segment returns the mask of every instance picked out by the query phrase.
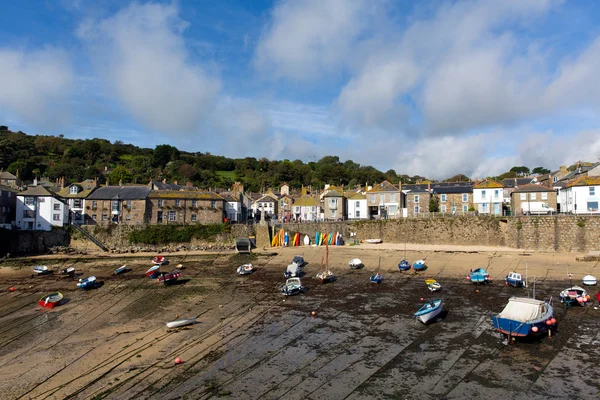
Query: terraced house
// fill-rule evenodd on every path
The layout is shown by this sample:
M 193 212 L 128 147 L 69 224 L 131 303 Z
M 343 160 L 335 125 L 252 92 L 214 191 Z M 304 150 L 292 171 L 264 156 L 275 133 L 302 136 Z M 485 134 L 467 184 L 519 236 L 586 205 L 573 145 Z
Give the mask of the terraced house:
M 502 206 L 503 204 L 503 185 L 493 180 L 485 180 L 482 182 L 476 182 L 473 188 L 473 203 L 475 208 L 478 213 L 483 214 L 502 215 L 503 210 Z
M 324 220 L 334 221 L 343 220 L 346 214 L 346 199 L 343 193 L 343 190 L 335 187 L 330 187 L 327 191 L 323 196 Z
M 225 205 L 227 200 L 216 193 L 210 192 L 169 190 L 158 190 L 149 192 L 147 207 L 148 223 L 153 224 L 215 224 L 222 223 L 227 216 Z
M 293 206 L 293 214 L 295 221 L 302 222 L 314 222 L 318 220 L 320 216 L 321 209 L 320 205 L 320 201 L 308 194 L 307 193 L 305 187 L 302 190 L 302 195 L 297 199 L 295 199 Z
M 371 218 L 398 218 L 402 216 L 402 209 L 404 206 L 403 195 L 400 183 L 398 187 L 386 180 L 374 186 L 368 190 L 366 194 L 367 198 L 367 204 L 369 212 Z
M 62 188 L 57 194 L 69 207 L 71 223 L 78 224 L 86 224 L 89 222 L 85 219 L 91 217 L 86 211 L 86 198 L 98 187 L 97 180 L 88 179 L 81 182 L 75 183 Z M 62 181 L 64 187 L 64 177 Z
M 148 196 L 151 190 L 149 186 L 105 186 L 98 188 L 86 198 L 85 213 L 88 217 L 84 217 L 87 224 L 98 224 L 102 225 L 113 224 L 133 224 L 131 225 L 143 224 L 147 222 L 147 209 L 146 204 Z

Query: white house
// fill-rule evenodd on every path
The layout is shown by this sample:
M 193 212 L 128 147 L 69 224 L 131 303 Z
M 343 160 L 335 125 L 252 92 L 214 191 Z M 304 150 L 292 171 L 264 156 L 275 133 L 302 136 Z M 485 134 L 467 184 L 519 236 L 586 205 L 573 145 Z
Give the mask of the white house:
M 70 211 L 71 223 L 80 224 L 85 224 L 89 221 L 86 220 L 86 199 L 98 186 L 97 180 L 88 179 L 81 182 L 69 185 L 60 190 L 57 194 L 63 202 L 67 204 Z M 89 215 L 87 219 L 92 219 Z
M 16 228 L 26 230 L 42 230 L 47 231 L 51 230 L 53 226 L 63 226 L 69 224 L 69 213 L 68 206 L 60 200 L 51 192 L 41 186 L 35 186 L 17 194 L 16 213 Z
M 321 210 L 320 203 L 317 199 L 307 194 L 303 194 L 300 198 L 295 201 L 292 207 L 293 212 L 292 213 L 296 221 L 307 222 L 314 222 L 322 218 L 321 214 Z
M 503 190 L 503 185 L 497 182 L 490 180 L 486 180 L 473 186 L 473 204 L 476 210 L 481 214 L 502 215 L 502 206 L 504 197 Z
M 257 212 L 264 212 L 266 216 L 272 216 L 278 214 L 278 203 L 277 199 L 275 195 L 271 193 L 267 193 L 267 194 L 261 197 L 257 200 L 252 203 L 251 208 L 253 211 L 253 215 L 257 215 Z
M 231 222 L 238 223 L 244 222 L 242 219 L 242 205 L 241 196 L 237 199 L 234 193 L 223 193 L 219 195 L 224 198 L 226 202 L 225 207 L 226 218 Z
M 600 214 L 600 176 L 587 176 L 575 180 L 569 183 L 560 191 L 559 200 L 561 204 L 561 212 L 577 214 Z
M 369 219 L 366 195 L 362 193 L 358 192 L 352 196 L 347 199 L 347 219 L 351 220 L 354 219 Z

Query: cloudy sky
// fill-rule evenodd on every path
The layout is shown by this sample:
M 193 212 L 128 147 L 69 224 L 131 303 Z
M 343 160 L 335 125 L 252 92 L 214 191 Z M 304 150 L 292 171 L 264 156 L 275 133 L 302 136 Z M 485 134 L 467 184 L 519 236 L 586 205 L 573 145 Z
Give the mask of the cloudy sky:
M 0 3 L 0 125 L 29 133 L 61 134 L 73 138 L 99 137 L 150 147 L 167 142 L 182 149 L 238 157 L 248 156 L 311 161 L 326 155 L 411 175 L 417 174 L 439 179 L 462 173 L 475 178 L 498 174 L 515 165 L 555 167 L 581 160 L 596 161 L 600 153 L 600 2 L 545 0 L 420 1 L 380 0 L 188 0 L 127 3 L 121 0 L 25 0 Z

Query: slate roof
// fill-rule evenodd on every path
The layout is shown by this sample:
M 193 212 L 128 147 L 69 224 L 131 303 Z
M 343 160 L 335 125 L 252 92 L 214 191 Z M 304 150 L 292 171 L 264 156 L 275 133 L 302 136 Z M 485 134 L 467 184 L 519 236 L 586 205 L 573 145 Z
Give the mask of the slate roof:
M 222 196 L 216 193 L 212 192 L 187 191 L 171 190 L 151 190 L 148 196 L 149 198 L 168 199 L 180 199 L 203 200 L 225 200 Z
M 443 186 L 441 187 L 435 187 L 432 189 L 434 194 L 453 194 L 472 193 L 473 191 L 473 187 L 471 186 Z
M 7 171 L 0 171 L 0 179 L 9 180 L 16 180 L 17 178 L 16 176 L 11 173 Z
M 55 193 L 52 192 L 42 186 L 33 186 L 31 187 L 30 187 L 26 190 L 22 192 L 18 193 L 18 196 L 37 197 L 54 197 Z
M 15 193 L 17 192 L 17 190 L 8 186 L 0 184 L 0 190 L 5 191 L 9 191 Z
M 180 190 L 183 188 L 182 185 L 169 183 L 164 183 L 161 181 L 152 181 L 151 183 L 152 187 L 155 187 L 157 191 L 158 190 Z
M 147 186 L 104 186 L 95 190 L 88 198 L 90 200 L 111 200 L 117 197 L 122 200 L 138 200 L 147 198 L 151 190 L 151 188 Z
M 348 197 L 349 200 L 366 200 L 366 195 L 360 192 L 358 192 L 353 194 Z
M 554 190 L 543 185 L 529 184 L 518 187 L 515 191 L 514 189 L 513 193 L 537 192 L 554 192 Z
M 565 185 L 565 188 L 579 186 L 599 186 L 600 184 L 600 176 L 584 176 L 579 178 L 578 178 L 570 182 Z
M 69 185 L 57 192 L 57 195 L 63 198 L 87 198 L 96 188 L 96 181 L 91 179 L 87 179 L 81 182 Z M 74 185 L 79 186 L 79 190 L 77 194 L 70 193 L 70 188 Z
M 495 181 L 491 180 L 486 180 L 472 187 L 475 189 L 479 189 L 496 188 L 503 188 L 503 185 Z
M 502 180 L 502 184 L 504 188 L 513 188 L 516 186 L 520 186 L 530 184 L 533 180 L 533 178 L 529 177 L 527 178 L 509 178 Z
M 384 181 L 380 183 L 375 185 L 369 190 L 368 191 L 369 193 L 386 192 L 399 192 L 400 190 L 398 187 L 392 184 L 389 181 L 385 180 Z
M 322 196 L 325 197 L 344 197 L 344 194 L 335 190 L 331 190 L 327 189 L 329 190 Z

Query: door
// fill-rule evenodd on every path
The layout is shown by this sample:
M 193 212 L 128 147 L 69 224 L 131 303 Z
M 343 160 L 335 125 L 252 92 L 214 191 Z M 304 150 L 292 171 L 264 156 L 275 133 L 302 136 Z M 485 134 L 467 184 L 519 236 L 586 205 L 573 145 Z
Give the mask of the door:
M 158 211 L 157 214 L 157 223 L 162 223 L 163 221 L 163 213 L 162 211 Z
M 499 215 L 500 213 L 500 204 L 498 203 L 494 203 L 494 215 Z

